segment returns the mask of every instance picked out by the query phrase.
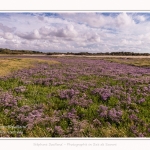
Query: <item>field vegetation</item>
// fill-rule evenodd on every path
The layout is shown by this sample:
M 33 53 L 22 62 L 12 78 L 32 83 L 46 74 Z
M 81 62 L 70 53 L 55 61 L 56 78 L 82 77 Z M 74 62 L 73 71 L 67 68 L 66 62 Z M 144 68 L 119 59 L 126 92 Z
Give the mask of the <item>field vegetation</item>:
M 0 77 L 0 136 L 3 137 L 150 137 L 150 119 L 149 115 L 150 101 L 150 68 L 147 61 L 145 66 L 142 59 L 136 60 L 128 59 L 130 63 L 126 60 L 121 59 L 109 60 L 104 60 L 99 58 L 65 57 L 49 57 L 49 63 L 43 57 L 41 61 L 37 60 L 34 60 L 34 68 L 32 63 L 26 59 L 22 60 L 18 59 L 4 61 L 13 61 L 13 63 L 19 60 L 23 64 L 27 63 L 27 67 L 21 69 L 20 64 L 16 64 L 19 68 L 8 74 Z M 136 61 L 139 65 L 134 65 Z M 6 68 L 8 68 L 8 63 L 6 63 Z
M 1 59 L 0 60 L 0 76 L 8 75 L 9 74 L 13 72 L 14 71 L 16 71 L 23 68 L 30 68 L 34 67 L 36 63 L 47 63 L 49 64 L 54 63 L 59 63 L 57 62 L 51 61 L 41 60 L 43 59 L 25 58 L 3 58 Z
M 145 67 L 149 67 L 150 65 L 150 58 L 133 58 L 135 59 L 131 58 L 104 58 L 104 60 L 109 60 L 111 62 L 115 62 L 125 64 L 137 66 Z
M 16 55 L 25 54 L 45 54 L 42 52 L 37 51 L 25 50 L 12 50 L 5 48 L 0 48 L 0 54 L 3 55 L 5 54 L 9 55 L 13 55 L 16 54 L 14 55 L 18 54 Z

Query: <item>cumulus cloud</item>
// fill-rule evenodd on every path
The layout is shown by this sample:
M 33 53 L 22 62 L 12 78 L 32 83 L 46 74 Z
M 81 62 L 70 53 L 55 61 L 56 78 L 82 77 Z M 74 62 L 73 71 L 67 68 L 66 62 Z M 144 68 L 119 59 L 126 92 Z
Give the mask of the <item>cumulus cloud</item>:
M 38 16 L 38 18 L 40 21 L 44 21 L 44 17 L 42 16 Z
M 33 32 L 27 33 L 18 33 L 17 35 L 22 38 L 29 40 L 40 39 L 41 37 L 38 30 L 34 30 Z
M 142 15 L 140 15 L 136 17 L 137 20 L 141 22 L 142 22 L 146 21 L 146 17 Z
M 0 24 L 0 30 L 4 32 L 13 32 L 15 29 L 15 27 L 9 27 L 5 25 L 4 26 L 1 22 Z
M 150 52 L 149 48 L 150 46 L 150 13 L 128 13 L 124 12 L 116 13 L 111 13 L 89 12 L 87 13 L 54 13 L 56 14 L 48 13 L 11 13 L 7 14 L 7 17 L 0 15 L 0 39 L 1 47 L 7 47 L 11 49 L 26 49 L 50 51 L 62 51 L 64 52 L 71 51 L 75 52 L 80 51 L 96 52 L 127 51 L 132 51 L 136 52 L 136 50 L 140 51 L 145 50 L 145 52 Z
M 99 36 L 97 34 L 92 36 L 88 39 L 88 41 L 93 42 L 97 42 L 97 43 L 101 41 Z
M 125 12 L 119 14 L 114 16 L 112 12 L 112 15 L 108 15 L 106 16 L 99 13 L 73 13 L 67 14 L 69 13 L 64 13 L 58 14 L 65 19 L 69 19 L 69 20 L 74 22 L 75 21 L 80 23 L 85 24 L 89 26 L 98 28 L 101 27 L 106 27 L 113 28 L 120 27 L 124 27 L 132 25 L 136 24 L 135 23 L 134 19 L 129 15 Z
M 19 37 L 30 40 L 41 39 L 51 39 L 51 37 L 69 38 L 73 38 L 77 36 L 77 34 L 78 34 L 76 30 L 75 30 L 73 25 L 69 25 L 64 28 L 59 28 L 49 27 L 51 28 L 45 27 L 41 27 L 39 30 L 37 29 L 31 32 L 23 33 L 21 33 L 21 32 L 17 34 Z
M 65 28 L 58 29 L 55 34 L 56 36 L 61 37 L 76 37 L 77 35 L 77 31 L 75 30 L 73 25 L 68 25 L 70 26 L 66 26 Z
M 9 32 L 6 32 L 3 37 L 6 39 L 11 40 L 13 39 L 13 34 Z
M 46 36 L 50 34 L 51 30 L 53 30 L 53 29 L 45 27 L 41 27 L 39 30 L 39 33 L 42 35 Z
M 128 15 L 124 12 L 124 13 L 119 14 L 116 18 L 115 21 L 117 26 L 121 27 L 125 27 L 128 26 L 126 27 L 131 26 L 135 24 L 135 22 L 132 18 L 132 17 Z
M 99 15 L 92 13 L 94 14 L 89 14 L 88 17 L 85 17 L 85 16 L 81 19 L 80 20 L 81 22 L 82 20 L 84 24 L 85 23 L 90 26 L 93 27 L 101 27 L 109 24 L 113 21 L 111 17 L 105 17 L 101 15 Z
M 114 21 L 113 20 L 111 17 L 107 16 L 107 17 L 100 14 L 92 13 L 69 13 L 71 14 L 67 13 L 60 13 L 62 14 L 58 14 L 65 19 L 67 19 L 74 22 L 74 21 L 77 22 L 88 25 L 88 26 L 95 27 L 100 27 L 104 26 L 108 24 L 112 24 L 110 23 Z
M 135 46 L 140 45 L 142 44 L 142 41 L 140 40 L 133 41 L 124 39 L 122 40 L 122 44 L 129 45 L 134 45 L 132 46 L 137 45 Z

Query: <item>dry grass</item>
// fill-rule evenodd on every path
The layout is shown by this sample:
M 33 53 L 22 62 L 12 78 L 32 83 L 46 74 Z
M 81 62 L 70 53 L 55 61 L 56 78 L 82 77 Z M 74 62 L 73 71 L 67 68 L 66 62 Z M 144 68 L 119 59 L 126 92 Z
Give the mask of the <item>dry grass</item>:
M 104 59 L 109 61 L 114 62 L 120 63 L 127 64 L 131 65 L 145 67 L 143 66 L 148 67 L 150 66 L 150 58 L 133 58 L 135 59 L 129 58 L 104 58 Z
M 33 58 L 4 58 L 0 60 L 0 76 L 4 76 L 9 74 L 13 71 L 14 71 L 24 68 L 31 68 L 35 66 L 35 64 L 40 63 L 47 63 L 49 64 L 60 63 L 56 61 L 46 60 L 39 59 Z
M 127 137 L 125 131 L 124 133 L 124 129 L 118 129 L 114 127 L 111 126 L 110 128 L 109 126 L 106 128 L 102 128 L 101 131 L 105 138 L 106 137 Z

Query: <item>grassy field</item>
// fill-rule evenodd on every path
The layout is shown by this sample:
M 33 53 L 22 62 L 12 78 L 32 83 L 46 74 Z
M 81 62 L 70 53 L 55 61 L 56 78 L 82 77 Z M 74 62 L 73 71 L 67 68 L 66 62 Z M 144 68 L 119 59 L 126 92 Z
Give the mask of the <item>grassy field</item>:
M 149 67 L 150 65 L 150 58 L 104 58 L 104 60 L 107 60 L 111 62 L 114 62 L 126 64 L 137 66 L 145 67 Z
M 0 59 L 0 76 L 8 75 L 9 74 L 13 72 L 14 71 L 16 71 L 23 68 L 30 68 L 34 67 L 35 63 L 46 63 L 50 64 L 53 63 L 57 63 L 59 62 L 44 60 L 40 59 L 28 58 L 4 58 Z
M 29 59 L 18 58 L 12 59 L 8 59 L 1 60 L 2 64 L 1 72 L 6 75 L 0 77 L 0 136 L 3 137 L 150 137 L 150 119 L 149 115 L 150 99 L 150 69 L 148 60 L 138 59 L 111 58 L 111 59 L 76 57 L 48 57 L 49 59 Z

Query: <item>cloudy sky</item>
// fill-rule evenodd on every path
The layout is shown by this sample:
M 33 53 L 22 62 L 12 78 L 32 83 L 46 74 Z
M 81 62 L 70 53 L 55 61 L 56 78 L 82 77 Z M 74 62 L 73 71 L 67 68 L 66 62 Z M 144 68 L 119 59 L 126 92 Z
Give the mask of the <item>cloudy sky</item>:
M 30 12 L 22 13 L 4 13 L 0 12 L 0 48 L 19 49 L 32 50 L 48 52 L 85 52 L 111 52 L 124 51 L 133 52 L 150 53 L 150 13 L 126 12 L 104 12 L 106 13 L 98 12 L 72 12 L 60 13 L 62 12 L 54 13 L 47 13 L 43 12 L 35 13 L 36 12 L 28 13 Z

